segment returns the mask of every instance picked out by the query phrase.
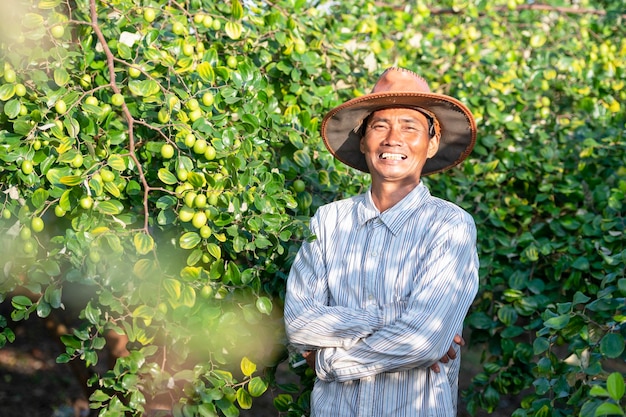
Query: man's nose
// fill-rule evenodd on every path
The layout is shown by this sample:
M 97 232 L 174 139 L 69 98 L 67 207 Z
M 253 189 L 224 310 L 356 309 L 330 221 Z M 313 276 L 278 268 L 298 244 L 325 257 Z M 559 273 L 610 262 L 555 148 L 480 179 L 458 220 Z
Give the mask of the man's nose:
M 399 127 L 395 126 L 391 126 L 388 130 L 387 134 L 385 138 L 384 144 L 389 146 L 393 146 L 398 145 L 401 141 L 402 137 L 401 130 Z

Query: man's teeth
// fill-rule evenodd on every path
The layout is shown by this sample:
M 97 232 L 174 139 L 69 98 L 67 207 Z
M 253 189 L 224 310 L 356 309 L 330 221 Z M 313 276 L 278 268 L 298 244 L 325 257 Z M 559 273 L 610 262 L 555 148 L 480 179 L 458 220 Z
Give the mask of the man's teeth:
M 381 159 L 394 160 L 401 160 L 406 159 L 406 156 L 402 154 L 388 153 L 382 153 L 381 155 Z

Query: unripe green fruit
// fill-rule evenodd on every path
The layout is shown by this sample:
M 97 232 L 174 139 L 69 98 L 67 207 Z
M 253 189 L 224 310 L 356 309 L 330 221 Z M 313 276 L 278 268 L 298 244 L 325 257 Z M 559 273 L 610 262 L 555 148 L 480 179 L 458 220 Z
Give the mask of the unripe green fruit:
M 208 239 L 212 234 L 211 228 L 209 226 L 205 225 L 204 225 L 200 228 L 199 232 L 200 236 L 205 239 Z
M 7 83 L 12 83 L 16 81 L 16 72 L 12 69 L 8 68 L 10 69 L 6 69 L 4 73 L 4 78 Z
M 199 229 L 207 223 L 207 218 L 206 214 L 202 211 L 199 211 L 194 214 L 192 221 L 192 225 L 196 228 Z
M 206 140 L 204 139 L 199 139 L 197 140 L 196 140 L 193 146 L 193 149 L 194 153 L 199 154 L 204 154 L 207 149 L 208 145 Z
M 193 98 L 188 101 L 187 100 L 186 107 L 190 110 L 195 110 L 199 108 L 199 103 L 197 99 Z
M 185 31 L 185 26 L 180 22 L 175 22 L 172 26 L 172 32 L 177 35 L 182 35 Z
M 202 117 L 202 110 L 200 109 L 196 109 L 194 110 L 189 112 L 189 119 L 193 122 L 194 122 Z
M 179 219 L 183 222 L 188 222 L 192 220 L 194 216 L 195 212 L 193 209 L 187 206 L 183 206 L 179 211 Z
M 27 240 L 31 238 L 32 234 L 31 229 L 28 227 L 22 227 L 22 228 L 20 231 L 20 238 L 23 240 Z
M 203 299 L 208 299 L 212 297 L 214 292 L 213 288 L 209 285 L 205 285 L 201 290 L 200 295 Z
M 208 145 L 204 153 L 204 157 L 208 160 L 210 161 L 215 159 L 216 155 L 216 151 L 214 147 L 209 145 Z
M 56 216 L 59 217 L 63 217 L 66 213 L 66 212 L 61 206 L 57 205 L 54 210 Z
M 202 103 L 206 106 L 212 106 L 214 103 L 214 95 L 210 92 L 205 92 L 202 97 Z
M 71 166 L 75 168 L 78 168 L 82 166 L 84 160 L 82 155 L 81 154 L 77 154 L 72 160 L 70 163 Z
M 184 169 L 181 169 L 177 171 L 177 178 L 181 181 L 186 181 L 188 177 L 188 171 Z
M 23 246 L 23 249 L 24 253 L 29 254 L 31 254 L 35 252 L 35 247 L 32 241 L 26 241 Z
M 186 44 L 183 44 L 182 51 L 183 55 L 188 56 L 192 56 L 194 52 L 194 46 L 188 43 L 184 43 Z
M 67 106 L 64 100 L 63 99 L 59 99 L 55 104 L 55 110 L 58 114 L 62 114 L 66 112 L 67 110 Z
M 88 96 L 85 100 L 85 104 L 94 105 L 92 106 L 97 106 L 98 104 L 99 103 L 97 98 L 93 96 Z
M 208 15 L 206 15 L 203 20 L 202 23 L 205 28 L 212 28 L 213 23 L 213 19 L 212 16 Z
M 125 101 L 125 100 L 123 95 L 119 93 L 115 93 L 111 98 L 111 104 L 117 107 L 122 106 Z
M 156 17 L 156 13 L 154 9 L 149 7 L 147 7 L 143 9 L 143 17 L 146 22 L 150 23 L 154 21 Z
M 21 165 L 21 172 L 22 170 L 23 174 L 28 175 L 32 173 L 33 171 L 33 166 L 32 162 L 28 160 L 24 160 Z
M 298 179 L 294 181 L 293 185 L 294 191 L 299 192 L 297 193 L 305 191 L 306 185 L 304 181 L 300 179 Z
M 20 97 L 23 97 L 26 93 L 26 88 L 23 84 L 19 83 L 15 85 L 15 94 Z
M 185 205 L 191 208 L 195 207 L 194 206 L 194 202 L 197 195 L 194 191 L 187 191 L 189 192 L 185 193 L 184 200 Z
M 115 174 L 111 171 L 107 169 L 101 169 L 100 171 L 100 175 L 102 179 L 103 182 L 110 182 L 114 181 L 115 178 Z
M 129 76 L 133 78 L 137 78 L 141 75 L 141 71 L 139 68 L 132 66 L 128 69 Z
M 198 24 L 202 24 L 205 18 L 205 15 L 201 13 L 198 13 L 194 15 L 194 23 Z
M 11 213 L 9 209 L 5 208 L 2 212 L 2 217 L 7 220 L 11 218 Z
M 93 204 L 93 198 L 89 196 L 84 196 L 86 197 L 82 197 L 79 201 L 79 204 L 83 209 L 88 210 L 92 208 Z
M 197 208 L 202 209 L 206 206 L 207 202 L 207 198 L 205 194 L 198 194 L 195 198 L 193 202 L 193 205 Z
M 196 139 L 195 135 L 194 135 L 191 133 L 190 133 L 185 136 L 184 143 L 187 148 L 191 148 L 195 145 Z
M 167 123 L 170 119 L 170 115 L 168 111 L 164 108 L 160 109 L 157 115 L 158 121 L 163 124 Z
M 59 39 L 63 37 L 65 31 L 63 26 L 61 25 L 54 25 L 50 30 L 51 34 L 54 38 Z
M 164 144 L 161 148 L 160 152 L 162 157 L 165 159 L 171 159 L 174 155 L 175 151 L 174 147 L 170 144 Z
M 43 220 L 39 217 L 33 217 L 31 220 L 31 229 L 36 233 L 43 231 L 45 225 Z

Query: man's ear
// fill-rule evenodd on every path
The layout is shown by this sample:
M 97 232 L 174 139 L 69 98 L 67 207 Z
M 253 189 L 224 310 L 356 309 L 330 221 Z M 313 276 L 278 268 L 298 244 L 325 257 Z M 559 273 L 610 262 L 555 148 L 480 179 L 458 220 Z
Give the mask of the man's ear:
M 429 139 L 428 147 L 427 152 L 427 158 L 432 158 L 437 152 L 439 147 L 440 137 L 439 135 L 435 135 Z

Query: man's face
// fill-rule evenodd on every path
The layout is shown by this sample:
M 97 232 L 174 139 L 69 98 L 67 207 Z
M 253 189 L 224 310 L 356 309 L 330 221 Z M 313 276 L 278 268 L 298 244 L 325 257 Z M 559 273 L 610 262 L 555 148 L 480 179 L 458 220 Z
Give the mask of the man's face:
M 364 154 L 373 181 L 410 183 L 417 184 L 423 167 L 427 159 L 435 155 L 438 149 L 439 143 L 439 137 L 430 138 L 428 122 L 425 116 L 417 110 L 402 108 L 390 108 L 377 111 L 371 114 L 366 127 L 365 134 L 361 139 L 360 148 Z

